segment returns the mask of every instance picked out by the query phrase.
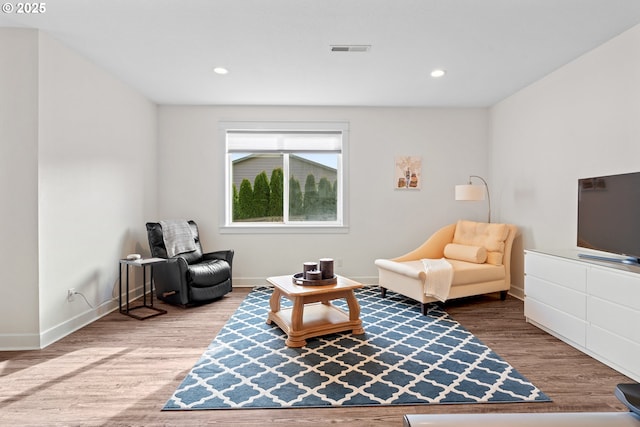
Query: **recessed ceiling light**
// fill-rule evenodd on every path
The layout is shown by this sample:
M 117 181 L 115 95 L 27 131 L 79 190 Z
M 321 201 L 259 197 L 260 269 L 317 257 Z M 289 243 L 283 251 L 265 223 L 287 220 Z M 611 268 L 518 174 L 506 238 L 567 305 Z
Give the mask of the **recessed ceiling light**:
M 212 70 L 217 74 L 223 75 L 228 73 L 228 69 L 227 69 L 223 67 L 216 67 Z
M 446 71 L 441 69 L 436 69 L 431 72 L 431 77 L 438 78 L 444 76 L 446 73 Z

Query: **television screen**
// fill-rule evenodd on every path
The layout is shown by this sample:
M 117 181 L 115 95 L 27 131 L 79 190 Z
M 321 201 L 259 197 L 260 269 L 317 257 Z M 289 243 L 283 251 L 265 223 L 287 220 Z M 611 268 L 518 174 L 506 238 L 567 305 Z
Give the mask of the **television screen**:
M 640 172 L 632 173 L 579 179 L 578 186 L 578 215 L 577 246 L 587 248 L 628 256 L 636 259 L 640 258 Z

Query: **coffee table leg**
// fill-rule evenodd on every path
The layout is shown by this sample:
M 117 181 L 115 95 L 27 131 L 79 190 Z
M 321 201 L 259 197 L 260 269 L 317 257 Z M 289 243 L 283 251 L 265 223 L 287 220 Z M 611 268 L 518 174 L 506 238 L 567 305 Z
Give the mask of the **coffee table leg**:
M 273 292 L 270 299 L 270 308 L 271 310 L 267 319 L 266 323 L 271 325 L 272 321 L 272 317 L 276 315 L 280 310 L 281 296 L 281 292 L 278 288 L 274 288 Z
M 303 322 L 304 300 L 302 297 L 294 297 L 293 300 L 293 305 L 291 315 L 291 327 L 289 332 L 288 337 L 285 343 L 288 347 L 302 347 L 306 344 L 306 340 L 299 337 L 300 332 L 303 328 Z
M 360 318 L 360 307 L 358 302 L 353 291 L 347 293 L 346 299 L 349 310 L 349 321 L 357 321 L 356 326 L 352 329 L 352 333 L 357 335 L 366 333 L 362 327 L 362 322 Z

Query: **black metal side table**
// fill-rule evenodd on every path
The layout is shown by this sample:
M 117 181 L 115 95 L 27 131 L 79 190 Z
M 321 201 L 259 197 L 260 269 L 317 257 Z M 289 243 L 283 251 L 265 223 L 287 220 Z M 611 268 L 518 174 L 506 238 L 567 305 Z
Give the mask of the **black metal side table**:
M 154 290 L 153 281 L 153 265 L 162 262 L 166 262 L 166 259 L 160 258 L 147 258 L 137 260 L 121 259 L 119 266 L 119 309 L 120 313 L 127 315 L 136 319 L 141 320 L 167 313 L 167 311 L 153 306 L 153 294 Z M 131 266 L 136 267 L 141 267 L 143 272 L 143 301 L 141 305 L 131 306 L 129 299 L 129 271 Z M 122 298 L 122 274 L 123 266 L 126 271 L 125 279 L 126 295 L 126 299 L 124 309 Z M 150 293 L 149 302 L 147 305 L 146 275 L 147 267 L 149 267 L 150 273 Z M 142 309 L 150 310 L 151 313 L 144 315 L 139 315 L 132 311 Z

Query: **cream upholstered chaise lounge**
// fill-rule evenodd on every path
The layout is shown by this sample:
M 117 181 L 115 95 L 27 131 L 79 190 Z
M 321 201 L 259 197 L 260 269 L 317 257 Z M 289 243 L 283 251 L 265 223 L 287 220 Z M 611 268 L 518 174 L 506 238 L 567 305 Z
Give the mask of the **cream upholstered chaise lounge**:
M 504 300 L 511 285 L 510 266 L 512 245 L 517 232 L 517 227 L 510 224 L 485 223 L 461 220 L 456 223 L 448 225 L 435 232 L 431 237 L 415 250 L 394 259 L 380 259 L 374 260 L 378 269 L 382 298 L 388 289 L 420 302 L 422 306 L 421 312 L 426 315 L 428 303 L 495 292 L 500 292 L 500 297 Z M 429 295 L 428 282 L 428 273 L 422 259 L 446 260 L 452 266 L 452 277 L 446 297 Z

